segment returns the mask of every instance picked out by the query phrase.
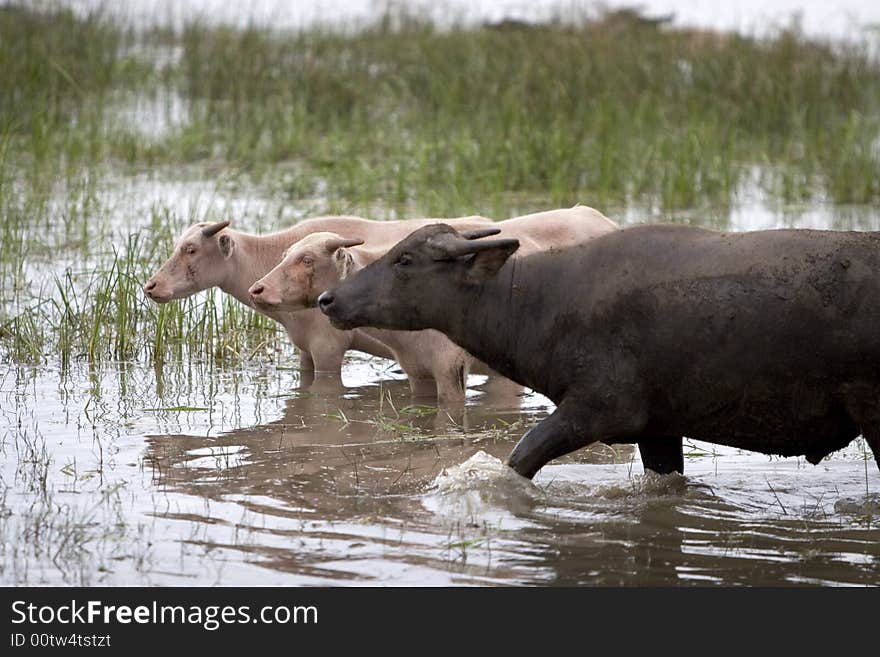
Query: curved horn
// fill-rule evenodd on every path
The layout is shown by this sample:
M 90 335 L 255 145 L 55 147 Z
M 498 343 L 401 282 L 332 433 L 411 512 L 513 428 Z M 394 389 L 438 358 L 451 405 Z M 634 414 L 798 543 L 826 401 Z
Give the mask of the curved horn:
M 206 237 L 212 237 L 220 231 L 225 228 L 230 224 L 230 220 L 224 220 L 207 226 L 202 229 L 202 234 Z
M 338 238 L 328 240 L 325 244 L 326 251 L 331 254 L 341 248 L 348 248 L 364 244 L 364 240 L 353 238 Z
M 501 228 L 488 228 L 486 229 L 477 229 L 460 232 L 461 237 L 467 240 L 472 240 L 499 234 L 501 232 Z
M 473 241 L 477 238 L 465 239 L 451 233 L 447 233 L 432 238 L 428 241 L 435 252 L 435 259 L 441 260 L 454 258 L 496 248 L 515 249 L 519 247 L 519 240 L 513 238 Z M 496 231 L 488 234 L 497 234 L 498 230 L 494 229 Z

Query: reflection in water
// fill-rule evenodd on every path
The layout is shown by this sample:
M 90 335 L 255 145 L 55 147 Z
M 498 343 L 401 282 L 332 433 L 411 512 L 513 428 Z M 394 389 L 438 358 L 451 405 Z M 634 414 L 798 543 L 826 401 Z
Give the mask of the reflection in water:
M 688 477 L 643 475 L 635 450 L 597 446 L 544 469 L 533 484 L 514 475 L 501 462 L 524 430 L 546 414 L 547 408 L 530 409 L 480 396 L 458 412 L 410 406 L 405 380 L 347 389 L 345 394 L 298 392 L 287 398 L 282 416 L 272 422 L 215 436 L 169 435 L 148 437 L 145 461 L 152 471 L 153 483 L 173 501 L 156 515 L 198 527 L 187 543 L 235 562 L 256 565 L 266 575 L 249 580 L 286 583 L 389 582 L 408 584 L 495 583 L 642 585 L 704 583 L 781 585 L 795 583 L 880 584 L 880 533 L 876 520 L 866 517 L 864 472 L 850 455 L 839 455 L 815 468 L 792 459 L 781 460 L 740 452 L 700 452 L 687 463 Z M 849 498 L 853 514 L 835 511 Z
M 247 557 L 277 569 L 310 577 L 367 578 L 377 575 L 369 563 L 392 551 L 401 559 L 400 569 L 411 559 L 427 569 L 448 570 L 443 555 L 447 534 L 433 536 L 422 533 L 420 513 L 411 511 L 415 499 L 443 468 L 459 461 L 463 455 L 481 448 L 502 455 L 511 447 L 498 427 L 522 425 L 519 408 L 496 409 L 490 416 L 471 406 L 457 412 L 408 406 L 409 388 L 405 381 L 391 381 L 380 386 L 348 389 L 343 397 L 333 392 L 296 392 L 286 402 L 283 417 L 265 425 L 227 432 L 215 438 L 178 435 L 148 437 L 147 460 L 152 467 L 156 484 L 166 490 L 208 498 L 212 503 L 201 518 L 187 512 L 185 521 L 228 524 L 239 522 L 245 513 L 256 517 L 260 525 L 243 523 L 241 529 L 249 538 L 236 545 L 221 546 L 247 553 Z M 470 436 L 470 428 L 486 428 L 476 436 Z

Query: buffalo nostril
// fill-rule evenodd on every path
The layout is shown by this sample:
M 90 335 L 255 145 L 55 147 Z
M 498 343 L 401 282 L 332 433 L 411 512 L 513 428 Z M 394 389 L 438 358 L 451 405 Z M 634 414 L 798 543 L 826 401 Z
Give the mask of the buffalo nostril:
M 335 299 L 334 295 L 330 291 L 325 291 L 318 297 L 317 302 L 319 307 L 322 311 L 327 309 L 328 307 L 332 305 Z
M 256 285 L 255 285 L 251 288 L 250 293 L 255 296 L 261 295 L 265 289 L 264 285 L 260 284 Z
M 145 287 L 145 291 L 150 291 L 154 289 L 156 286 L 156 281 L 148 281 L 148 282 Z

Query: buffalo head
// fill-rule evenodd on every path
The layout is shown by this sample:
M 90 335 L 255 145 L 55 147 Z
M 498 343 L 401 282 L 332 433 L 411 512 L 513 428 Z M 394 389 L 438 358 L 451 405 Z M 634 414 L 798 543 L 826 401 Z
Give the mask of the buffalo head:
M 520 246 L 517 239 L 482 239 L 500 232 L 497 228 L 479 229 L 459 233 L 447 224 L 434 224 L 417 230 L 390 249 L 384 256 L 318 297 L 318 305 L 337 328 L 349 329 L 362 326 L 402 330 L 416 330 L 441 327 L 444 314 L 466 312 L 468 308 L 460 308 L 463 288 L 471 290 L 497 273 L 507 259 Z
M 225 230 L 230 221 L 221 221 L 214 223 L 198 223 L 188 227 L 177 241 L 172 254 L 159 270 L 144 286 L 145 294 L 157 303 L 164 303 L 174 299 L 185 298 L 205 289 L 222 284 L 232 273 L 234 268 L 230 261 L 235 246 L 234 237 Z
M 250 287 L 249 293 L 255 306 L 269 310 L 294 311 L 315 307 L 317 297 L 324 291 L 334 286 L 346 276 L 350 258 L 345 249 L 364 243 L 362 239 L 347 239 L 331 232 L 315 232 L 289 247 L 278 265 Z

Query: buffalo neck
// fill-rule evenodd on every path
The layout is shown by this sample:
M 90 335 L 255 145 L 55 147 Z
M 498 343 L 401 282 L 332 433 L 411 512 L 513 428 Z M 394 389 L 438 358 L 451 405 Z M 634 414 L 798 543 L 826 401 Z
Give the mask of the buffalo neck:
M 219 286 L 225 292 L 245 305 L 252 307 L 249 289 L 253 283 L 264 276 L 279 262 L 284 251 L 290 245 L 282 239 L 280 234 L 265 236 L 252 235 L 227 229 L 234 240 L 234 248 L 225 278 Z
M 567 386 L 564 372 L 554 371 L 545 358 L 547 349 L 543 313 L 544 301 L 539 277 L 528 275 L 534 264 L 531 257 L 513 257 L 508 260 L 498 273 L 481 284 L 464 284 L 459 288 L 464 294 L 456 305 L 463 311 L 438 313 L 437 327 L 457 344 L 501 374 L 546 395 L 557 403 Z
M 343 250 L 348 263 L 344 267 L 344 277 L 341 271 L 340 276 L 337 285 L 343 280 L 350 277 L 376 260 L 383 255 L 362 247 L 350 247 Z M 393 350 L 405 348 L 407 340 L 407 336 L 414 332 L 363 326 L 358 329 L 363 333 L 382 342 Z

